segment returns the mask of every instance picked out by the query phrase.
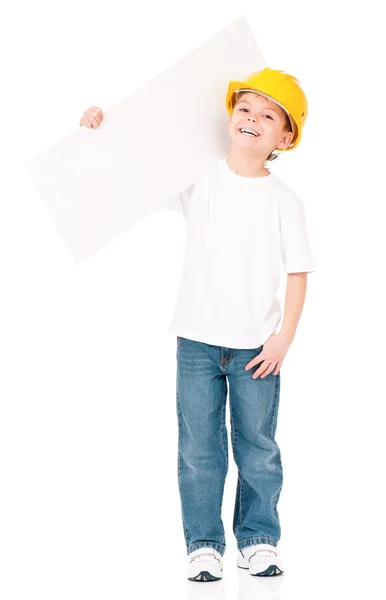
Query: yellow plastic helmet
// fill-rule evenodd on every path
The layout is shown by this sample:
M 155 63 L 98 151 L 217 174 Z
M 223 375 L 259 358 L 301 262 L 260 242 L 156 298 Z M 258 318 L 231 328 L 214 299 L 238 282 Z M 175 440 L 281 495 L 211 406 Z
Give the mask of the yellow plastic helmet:
M 230 81 L 226 98 L 226 107 L 230 115 L 232 115 L 234 106 L 236 92 L 241 91 L 254 91 L 259 93 L 272 100 L 277 104 L 288 114 L 294 134 L 290 144 L 284 150 L 293 150 L 300 142 L 302 131 L 308 112 L 308 105 L 306 97 L 300 86 L 299 82 L 295 77 L 280 70 L 276 70 L 268 68 L 264 68 L 263 70 L 255 72 L 246 78 L 245 81 Z

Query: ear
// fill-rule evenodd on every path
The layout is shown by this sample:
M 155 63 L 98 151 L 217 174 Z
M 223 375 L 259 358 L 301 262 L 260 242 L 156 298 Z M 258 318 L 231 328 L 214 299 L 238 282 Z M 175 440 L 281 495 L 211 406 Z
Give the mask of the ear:
M 287 132 L 283 137 L 276 147 L 279 149 L 282 149 L 286 147 L 290 142 L 293 138 L 293 132 Z

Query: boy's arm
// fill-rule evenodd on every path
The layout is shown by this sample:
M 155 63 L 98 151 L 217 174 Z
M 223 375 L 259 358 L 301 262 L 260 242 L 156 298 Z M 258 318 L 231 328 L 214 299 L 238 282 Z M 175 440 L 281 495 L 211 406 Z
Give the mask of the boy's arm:
M 304 305 L 307 286 L 307 272 L 301 272 L 297 273 L 287 273 L 287 280 L 284 311 L 282 325 L 278 334 L 292 343 L 295 336 L 296 331 L 302 312 Z
M 292 193 L 284 197 L 280 207 L 281 253 L 287 277 L 284 311 L 282 325 L 278 333 L 292 344 L 303 309 L 307 286 L 307 273 L 316 272 L 316 264 L 309 241 L 304 203 L 296 194 Z

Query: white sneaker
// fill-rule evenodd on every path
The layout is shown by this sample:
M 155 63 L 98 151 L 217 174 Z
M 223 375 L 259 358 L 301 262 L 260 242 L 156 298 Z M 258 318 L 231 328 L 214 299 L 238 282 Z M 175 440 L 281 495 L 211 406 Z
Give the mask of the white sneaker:
M 283 563 L 280 557 L 278 548 L 269 544 L 256 544 L 242 548 L 239 552 L 237 560 L 237 566 L 241 568 L 248 569 L 250 574 L 254 576 L 266 576 L 279 575 L 284 573 L 284 568 Z
M 189 562 L 187 572 L 187 579 L 194 581 L 215 581 L 221 579 L 223 570 L 222 556 L 218 551 L 211 547 L 202 547 L 188 554 Z

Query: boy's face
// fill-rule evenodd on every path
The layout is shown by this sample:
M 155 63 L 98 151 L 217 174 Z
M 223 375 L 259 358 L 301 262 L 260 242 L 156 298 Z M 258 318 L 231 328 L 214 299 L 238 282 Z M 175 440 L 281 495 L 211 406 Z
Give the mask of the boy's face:
M 286 119 L 285 113 L 281 107 L 271 100 L 251 92 L 243 94 L 239 100 L 235 105 L 228 127 L 228 132 L 233 143 L 237 146 L 244 149 L 250 149 L 256 156 L 260 156 L 265 159 L 274 148 L 282 149 L 288 144 L 293 135 L 292 133 L 283 131 Z M 239 130 L 243 128 L 248 128 L 253 130 L 259 135 L 256 136 L 250 133 L 243 133 Z

